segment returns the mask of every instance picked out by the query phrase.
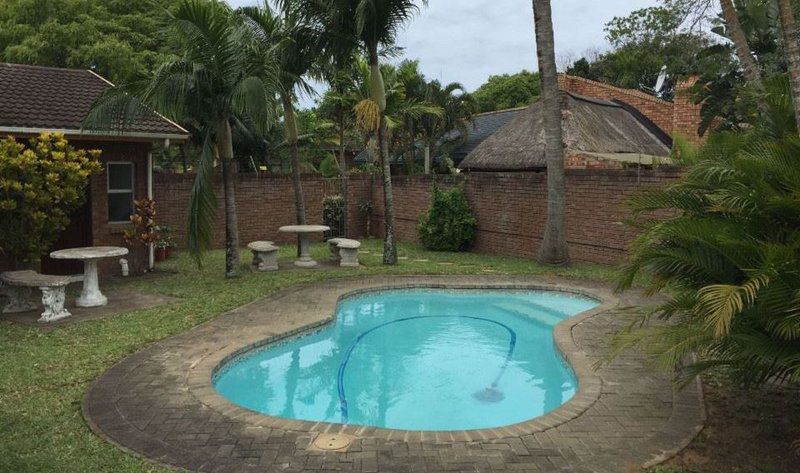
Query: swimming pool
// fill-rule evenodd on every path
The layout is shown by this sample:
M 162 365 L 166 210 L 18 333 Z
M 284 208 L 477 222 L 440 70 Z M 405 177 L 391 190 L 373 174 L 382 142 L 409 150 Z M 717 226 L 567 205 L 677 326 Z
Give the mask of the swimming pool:
M 433 431 L 481 429 L 513 424 L 543 415 L 568 401 L 577 390 L 577 380 L 554 346 L 552 330 L 561 320 L 596 307 L 600 303 L 587 297 L 558 292 L 531 290 L 500 290 L 406 289 L 373 292 L 347 297 L 338 303 L 335 321 L 323 330 L 249 352 L 221 366 L 212 380 L 218 392 L 237 405 L 272 416 L 303 420 L 374 426 L 384 428 Z

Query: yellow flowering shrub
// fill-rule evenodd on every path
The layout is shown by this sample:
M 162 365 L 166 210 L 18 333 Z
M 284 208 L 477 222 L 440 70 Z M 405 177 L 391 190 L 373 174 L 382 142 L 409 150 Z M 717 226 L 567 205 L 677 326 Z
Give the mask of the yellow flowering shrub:
M 61 133 L 44 133 L 24 144 L 10 137 L 0 141 L 0 250 L 18 262 L 30 261 L 45 253 L 69 223 L 69 216 L 84 203 L 90 175 L 101 171 L 98 150 L 82 150 L 73 148 Z

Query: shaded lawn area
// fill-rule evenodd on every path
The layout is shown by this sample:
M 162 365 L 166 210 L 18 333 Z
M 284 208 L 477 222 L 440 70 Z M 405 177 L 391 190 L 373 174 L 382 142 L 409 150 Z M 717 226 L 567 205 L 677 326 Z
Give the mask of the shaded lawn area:
M 401 263 L 394 268 L 381 265 L 381 241 L 365 241 L 360 258 L 365 267 L 357 270 L 340 268 L 255 273 L 245 268 L 240 278 L 226 280 L 223 275 L 224 253 L 216 250 L 206 257 L 204 267 L 198 270 L 190 258 L 183 253 L 159 266 L 160 274 L 103 285 L 104 291 L 111 292 L 123 284 L 138 291 L 158 293 L 180 298 L 180 302 L 92 321 L 48 329 L 21 326 L 7 322 L 0 323 L 0 472 L 134 472 L 169 471 L 126 453 L 91 434 L 81 415 L 80 403 L 91 382 L 116 362 L 154 342 L 181 332 L 228 311 L 288 286 L 329 279 L 377 274 L 519 274 L 548 275 L 604 281 L 612 281 L 617 273 L 612 267 L 579 264 L 568 268 L 543 267 L 527 260 L 471 254 L 438 253 L 425 251 L 416 246 L 401 245 Z M 320 260 L 327 258 L 327 246 L 320 244 L 313 247 L 314 257 Z M 285 245 L 281 250 L 282 259 L 292 259 L 296 249 Z M 250 252 L 242 250 L 243 266 L 249 264 Z

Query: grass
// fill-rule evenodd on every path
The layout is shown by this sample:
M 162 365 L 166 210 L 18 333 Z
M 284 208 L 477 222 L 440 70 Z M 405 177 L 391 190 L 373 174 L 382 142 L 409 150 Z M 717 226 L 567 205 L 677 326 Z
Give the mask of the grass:
M 116 362 L 154 342 L 184 331 L 230 310 L 288 286 L 334 278 L 383 274 L 518 274 L 545 275 L 605 281 L 612 281 L 617 274 L 614 268 L 596 265 L 577 265 L 561 268 L 544 267 L 527 260 L 471 254 L 434 253 L 409 245 L 401 245 L 399 266 L 389 267 L 381 265 L 380 242 L 367 240 L 361 248 L 368 252 L 360 256 L 364 268 L 358 271 L 348 270 L 283 271 L 275 273 L 254 273 L 244 268 L 241 278 L 227 279 L 223 278 L 224 254 L 220 251 L 208 253 L 203 267 L 199 271 L 187 255 L 181 254 L 160 266 L 161 275 L 133 279 L 120 283 L 103 285 L 108 293 L 124 284 L 142 292 L 158 293 L 181 298 L 178 302 L 150 309 L 132 312 L 101 320 L 91 321 L 50 329 L 22 326 L 5 322 L 0 323 L 0 472 L 152 472 L 169 471 L 126 453 L 92 434 L 81 417 L 80 402 L 90 383 Z M 318 260 L 327 257 L 327 246 L 316 245 L 312 252 Z M 291 258 L 294 248 L 283 247 L 282 258 Z M 249 252 L 242 251 L 243 258 L 248 259 Z

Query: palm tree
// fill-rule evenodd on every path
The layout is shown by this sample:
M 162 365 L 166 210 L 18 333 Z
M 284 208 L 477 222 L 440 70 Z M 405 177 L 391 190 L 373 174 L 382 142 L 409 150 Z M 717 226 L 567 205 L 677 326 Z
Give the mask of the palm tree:
M 778 8 L 785 53 L 787 62 L 795 114 L 795 120 L 800 130 L 800 46 L 792 2 L 788 0 L 778 0 Z
M 629 288 L 637 274 L 645 275 L 648 293 L 666 292 L 668 299 L 652 311 L 638 316 L 639 322 L 617 335 L 614 343 L 616 352 L 633 345 L 642 345 L 658 365 L 669 370 L 678 369 L 678 381 L 688 381 L 704 370 L 722 367 L 739 382 L 756 385 L 771 382 L 795 382 L 800 380 L 800 227 L 800 167 L 797 160 L 800 149 L 787 80 L 782 76 L 764 81 L 767 117 L 746 131 L 713 134 L 699 152 L 684 148 L 679 155 L 689 166 L 680 180 L 664 189 L 655 189 L 631 199 L 636 229 L 645 231 L 633 244 L 631 259 L 624 272 L 619 289 Z M 652 317 L 667 319 L 668 323 L 648 323 Z M 664 219 L 653 219 L 653 215 L 670 216 Z
M 459 83 L 451 83 L 443 86 L 439 81 L 435 80 L 427 84 L 425 94 L 425 100 L 432 105 L 442 110 L 442 114 L 438 116 L 429 116 L 422 119 L 423 137 L 425 143 L 424 154 L 424 166 L 426 175 L 430 173 L 432 147 L 437 144 L 444 144 L 450 133 L 457 131 L 462 140 L 466 139 L 469 134 L 469 127 L 477 110 L 477 103 L 471 95 L 466 92 L 464 87 Z
M 371 71 L 371 85 L 372 114 L 376 119 L 377 141 L 383 169 L 384 211 L 384 240 L 383 263 L 393 265 L 397 263 L 397 250 L 394 232 L 394 209 L 386 115 L 386 96 L 383 78 L 380 66 L 379 47 L 392 45 L 399 30 L 419 9 L 416 0 L 351 0 L 352 8 L 346 13 L 351 13 L 356 25 L 355 32 L 366 51 Z M 427 0 L 421 0 L 423 4 L 427 6 Z
M 545 149 L 547 168 L 548 205 L 546 226 L 538 257 L 539 262 L 549 264 L 568 264 L 569 256 L 566 238 L 565 216 L 566 208 L 563 141 L 560 93 L 558 89 L 551 7 L 549 0 L 533 0 L 533 4 L 538 62 L 541 81 L 545 136 Z
M 242 31 L 231 8 L 225 2 L 214 0 L 182 0 L 167 16 L 167 40 L 177 45 L 180 58 L 162 63 L 151 77 L 113 89 L 98 100 L 86 121 L 88 127 L 111 123 L 121 127 L 154 109 L 177 119 L 190 117 L 202 134 L 202 150 L 197 167 L 197 174 L 191 196 L 188 223 L 188 247 L 199 262 L 203 251 L 211 246 L 216 203 L 212 179 L 215 162 L 220 162 L 223 174 L 226 249 L 225 272 L 227 277 L 237 276 L 240 267 L 238 225 L 235 196 L 235 170 L 232 130 L 244 116 L 260 127 L 264 127 L 273 119 L 270 99 L 277 85 L 274 68 L 266 58 L 258 71 L 252 67 L 242 43 Z
M 244 7 L 238 10 L 245 17 L 245 24 L 255 40 L 253 51 L 254 61 L 261 63 L 265 58 L 269 61 L 276 57 L 279 70 L 279 96 L 283 111 L 286 144 L 290 153 L 293 184 L 295 195 L 296 223 L 306 224 L 305 200 L 300 174 L 300 159 L 296 113 L 294 103 L 297 92 L 309 92 L 310 88 L 303 78 L 311 69 L 320 54 L 322 45 L 319 30 L 302 14 L 301 3 L 294 1 L 283 1 L 281 11 L 276 13 L 266 4 L 260 7 Z
M 340 176 L 341 193 L 343 198 L 343 235 L 348 236 L 349 204 L 348 182 L 349 178 L 346 160 L 347 132 L 348 125 L 353 122 L 349 119 L 355 103 L 350 103 L 354 86 L 353 75 L 359 43 L 356 33 L 356 26 L 352 16 L 346 13 L 353 13 L 351 0 L 295 0 L 300 4 L 299 9 L 304 13 L 306 20 L 317 25 L 321 34 L 322 50 L 317 65 L 318 75 L 325 79 L 330 86 L 330 91 L 325 95 L 332 109 L 328 110 L 337 127 L 339 151 L 338 161 Z

